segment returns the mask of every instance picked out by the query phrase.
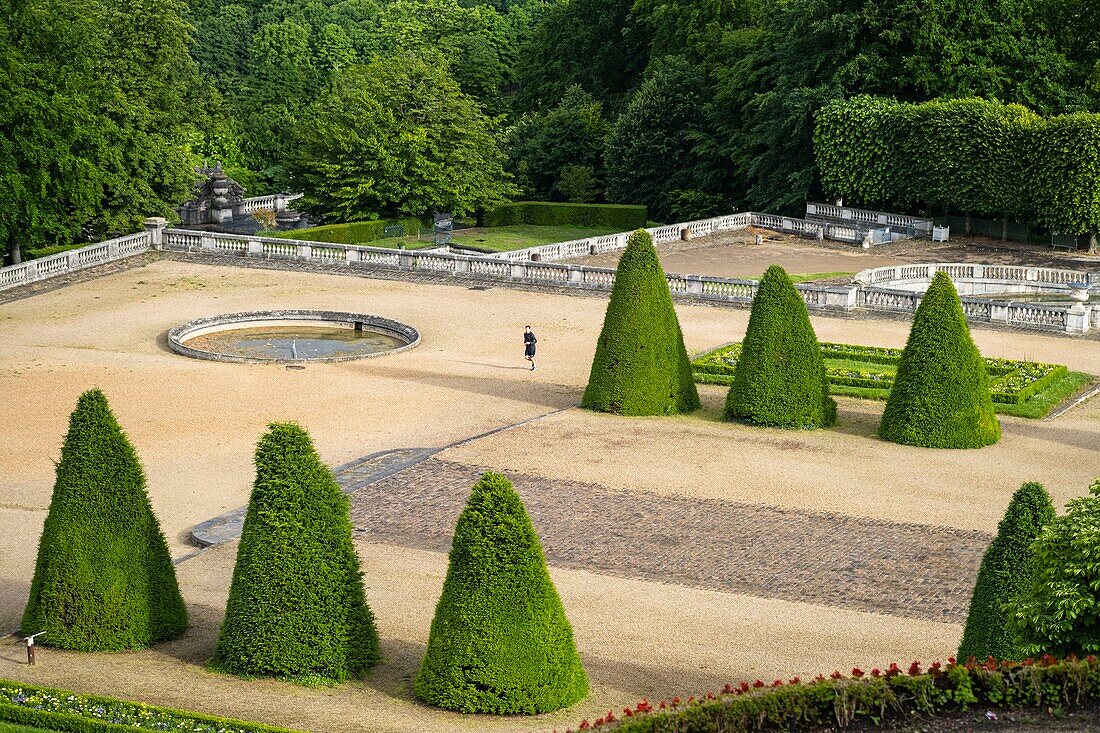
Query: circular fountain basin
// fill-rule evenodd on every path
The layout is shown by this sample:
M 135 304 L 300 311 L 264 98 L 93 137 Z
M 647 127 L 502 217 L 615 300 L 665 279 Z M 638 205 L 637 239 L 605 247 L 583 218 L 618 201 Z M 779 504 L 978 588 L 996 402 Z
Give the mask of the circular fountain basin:
M 411 326 L 378 316 L 344 312 L 304 310 L 281 310 L 230 314 L 197 319 L 173 328 L 168 335 L 169 346 L 176 352 L 190 357 L 224 362 L 273 363 L 333 362 L 374 357 L 394 353 L 415 347 L 420 341 L 419 332 Z

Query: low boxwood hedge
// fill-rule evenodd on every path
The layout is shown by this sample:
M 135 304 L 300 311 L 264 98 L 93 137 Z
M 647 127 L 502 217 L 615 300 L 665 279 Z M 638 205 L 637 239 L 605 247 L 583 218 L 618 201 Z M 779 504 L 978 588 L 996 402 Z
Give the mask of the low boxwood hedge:
M 645 205 L 585 204 L 546 202 L 516 202 L 502 205 L 483 214 L 480 224 L 487 227 L 512 226 L 524 224 L 543 226 L 575 226 L 599 228 L 609 228 L 625 231 L 646 227 L 647 209 Z
M 388 226 L 402 226 L 403 236 L 416 236 L 423 222 L 414 217 L 394 220 L 376 220 L 324 225 L 314 227 L 269 233 L 265 236 L 350 245 L 365 244 L 383 239 Z
M 80 244 L 60 245 L 51 246 L 35 249 L 29 249 L 24 252 L 27 259 L 40 259 L 64 252 L 89 246 L 89 243 L 78 243 Z
M 1059 660 L 1048 656 L 1036 661 L 1000 662 L 989 659 L 983 664 L 934 663 L 924 670 L 919 661 L 902 670 L 896 663 L 867 673 L 854 668 L 849 676 L 838 672 L 803 683 L 799 678 L 728 685 L 720 692 L 655 704 L 645 700 L 619 714 L 612 711 L 594 721 L 583 721 L 577 730 L 615 731 L 619 733 L 736 733 L 771 730 L 842 729 L 852 726 L 884 725 L 897 721 L 913 723 L 936 715 L 964 710 L 973 705 L 1029 709 L 1048 714 L 1095 700 L 1100 692 L 1100 663 L 1096 658 Z
M 113 698 L 82 694 L 10 681 L 0 680 L 0 721 L 70 733 L 119 733 L 138 730 L 167 731 L 184 731 L 188 733 L 294 733 L 288 729 L 119 700 Z

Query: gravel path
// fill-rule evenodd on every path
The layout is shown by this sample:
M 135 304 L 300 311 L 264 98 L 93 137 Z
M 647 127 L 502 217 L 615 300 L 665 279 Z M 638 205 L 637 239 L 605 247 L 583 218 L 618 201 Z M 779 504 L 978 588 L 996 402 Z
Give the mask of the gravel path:
M 990 536 L 982 532 L 880 521 L 828 513 L 785 510 L 761 505 L 623 491 L 586 483 L 511 473 L 536 526 L 551 565 L 704 589 L 816 604 L 938 622 L 963 623 L 974 577 Z M 429 459 L 362 487 L 352 497 L 352 518 L 361 539 L 443 552 L 450 548 L 452 527 L 483 467 Z

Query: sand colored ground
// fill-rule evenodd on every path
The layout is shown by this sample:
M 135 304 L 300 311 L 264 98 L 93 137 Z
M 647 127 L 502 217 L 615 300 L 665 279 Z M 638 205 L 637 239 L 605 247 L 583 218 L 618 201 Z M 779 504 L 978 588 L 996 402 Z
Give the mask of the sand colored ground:
M 295 419 L 310 429 L 323 458 L 333 465 L 391 447 L 436 447 L 576 404 L 584 386 L 606 299 L 377 280 L 303 272 L 256 270 L 161 260 L 143 267 L 0 306 L 0 424 L 7 426 L 0 473 L 0 631 L 18 626 L 65 423 L 80 391 L 102 386 L 144 462 L 153 502 L 177 558 L 193 551 L 183 542 L 190 526 L 248 501 L 253 446 L 268 420 Z M 0 646 L 0 675 L 322 730 L 548 730 L 636 698 L 704 689 L 746 677 L 806 675 L 839 667 L 948 655 L 958 637 L 957 627 L 612 578 L 578 571 L 554 571 L 596 688 L 582 708 L 544 721 L 467 719 L 426 710 L 409 702 L 409 687 L 445 566 L 443 556 L 384 546 L 363 547 L 368 582 L 390 661 L 369 683 L 314 691 L 273 682 L 242 682 L 202 671 L 224 608 L 233 552 L 229 547 L 201 554 L 180 565 L 181 581 L 197 625 L 186 639 L 150 652 L 92 657 L 45 652 L 46 665 L 29 670 L 15 646 Z M 880 406 L 844 399 L 839 429 L 810 434 L 750 430 L 714 421 L 722 390 L 707 388 L 704 413 L 680 419 L 626 420 L 571 411 L 445 453 L 448 458 L 621 487 L 825 509 L 865 516 L 990 529 L 1013 487 L 1025 478 L 1045 481 L 1059 502 L 1080 492 L 1100 470 L 1100 406 L 1094 403 L 1050 423 L 1005 419 L 1005 442 L 994 448 L 962 453 L 896 448 L 871 437 Z M 328 308 L 381 314 L 421 328 L 423 345 L 400 355 L 293 371 L 277 366 L 233 365 L 188 360 L 167 350 L 166 330 L 193 317 L 264 308 Z M 975 329 L 974 336 L 986 355 L 1041 359 L 1100 374 L 1100 341 Z M 678 308 L 688 349 L 696 353 L 741 338 L 748 311 L 683 305 Z M 909 326 L 902 321 L 814 318 L 821 339 L 900 347 Z M 532 374 L 521 366 L 522 327 L 529 322 L 539 335 L 540 369 Z
M 791 676 L 793 668 L 810 675 L 853 666 L 946 657 L 958 642 L 957 626 L 908 620 L 605 577 L 584 572 L 555 569 L 551 571 L 575 630 L 576 640 L 594 689 L 589 698 L 574 709 L 534 718 L 497 718 L 453 715 L 417 704 L 410 696 L 410 685 L 426 646 L 428 630 L 447 564 L 442 554 L 378 545 L 360 545 L 369 598 L 378 619 L 385 661 L 367 681 L 314 690 L 276 681 L 246 681 L 205 671 L 201 666 L 211 653 L 224 607 L 236 542 L 180 566 L 180 582 L 192 612 L 192 627 L 186 638 L 143 652 L 109 655 L 82 655 L 42 649 L 35 669 L 21 664 L 22 650 L 12 644 L 0 645 L 0 677 L 123 696 L 128 698 L 332 733 L 356 731 L 415 733 L 421 731 L 547 731 L 575 726 L 581 719 L 630 705 L 645 695 L 654 700 L 721 688 L 726 682 Z

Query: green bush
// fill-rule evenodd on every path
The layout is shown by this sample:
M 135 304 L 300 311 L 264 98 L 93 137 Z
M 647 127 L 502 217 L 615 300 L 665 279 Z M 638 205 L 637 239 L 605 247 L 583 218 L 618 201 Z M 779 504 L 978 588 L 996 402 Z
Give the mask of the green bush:
M 187 627 L 187 615 L 165 539 L 151 506 L 140 461 L 111 411 L 104 393 L 95 388 L 82 394 L 72 415 L 56 470 L 56 483 L 39 545 L 35 571 L 21 629 L 24 634 L 46 633 L 39 641 L 49 646 L 82 651 L 111 651 L 140 648 L 182 635 Z
M 579 729 L 631 733 L 748 733 L 758 731 L 781 731 L 890 730 L 954 730 L 955 717 L 938 724 L 936 716 L 964 712 L 971 708 L 1025 710 L 1040 718 L 1060 715 L 1068 708 L 1094 709 L 1100 694 L 1100 662 L 1096 658 L 1059 660 L 1048 657 L 1036 661 L 976 664 L 934 663 L 924 670 L 918 661 L 904 669 L 892 664 L 881 670 L 852 670 L 851 677 L 836 671 L 828 680 L 822 675 L 807 683 L 797 679 L 727 685 L 721 693 L 651 704 L 646 699 L 619 714 L 613 711 L 594 721 L 584 721 Z M 961 718 L 981 717 L 981 711 Z
M 562 604 L 547 570 L 540 543 L 518 493 L 504 475 L 486 472 L 475 486 L 456 526 L 447 574 L 431 628 L 427 651 L 414 684 L 415 696 L 432 705 L 462 712 L 497 713 L 541 713 L 571 705 L 587 695 L 588 684 Z
M 973 657 L 982 661 L 991 656 L 999 660 L 1024 660 L 1029 652 L 1018 643 L 1015 633 L 1009 626 L 1005 609 L 1008 604 L 1015 602 L 1030 585 L 1033 568 L 1030 547 L 1044 526 L 1053 521 L 1056 513 L 1048 493 L 1041 484 L 1030 482 L 1022 485 L 1015 493 L 999 525 L 997 534 L 983 557 L 969 609 L 968 617 L 957 657 L 964 660 Z
M 971 338 L 959 298 L 949 277 L 944 272 L 937 272 L 917 309 L 879 430 L 880 437 L 897 443 L 936 448 L 976 448 L 996 443 L 1000 437 L 1000 426 L 994 414 L 988 375 L 982 358 Z
M 41 259 L 53 255 L 88 246 L 90 245 L 84 242 L 79 244 L 65 245 L 58 245 L 35 249 L 28 249 L 25 253 L 28 259 Z
M 725 407 L 725 419 L 743 421 L 758 425 L 809 429 L 833 425 L 836 420 L 836 403 L 829 395 L 823 356 L 810 321 L 805 302 L 785 271 L 777 265 L 771 265 L 763 276 L 754 298 L 748 326 Z
M 380 240 L 385 237 L 385 228 L 392 226 L 402 226 L 404 236 L 417 236 L 422 222 L 414 217 L 394 220 L 375 220 L 326 225 L 267 234 L 275 237 L 318 242 L 354 245 L 367 243 Z
M 1045 526 L 1031 547 L 1032 562 L 1034 566 L 1032 581 L 1026 590 L 1009 609 L 1010 623 L 1029 654 L 1085 655 L 1100 652 L 1100 553 L 1100 478 L 1090 486 L 1090 495 L 1070 501 L 1066 515 L 1055 518 Z
M 297 425 L 275 423 L 258 443 L 255 459 L 257 473 L 241 537 L 222 630 L 216 646 L 213 667 L 238 675 L 261 675 L 297 679 L 319 678 L 335 681 L 361 676 L 380 659 L 373 614 L 366 604 L 359 562 L 352 543 L 348 501 L 328 468 L 321 462 L 306 431 Z
M 143 730 L 189 733 L 292 733 L 286 729 L 271 726 L 200 714 L 93 695 L 86 695 L 22 683 L 0 680 L 0 720 L 45 730 L 64 731 L 71 733 L 122 733 Z
M 599 338 L 588 384 L 582 400 L 582 406 L 598 411 L 637 416 L 691 412 L 699 406 L 699 400 L 680 328 L 665 275 L 649 234 L 640 229 L 632 234 L 618 265 L 615 281 Z
M 561 203 L 549 202 L 517 202 L 502 205 L 484 213 L 482 224 L 487 227 L 512 226 L 524 224 L 543 226 L 572 226 L 615 229 L 624 231 L 646 227 L 647 211 L 646 206 L 638 205 Z

